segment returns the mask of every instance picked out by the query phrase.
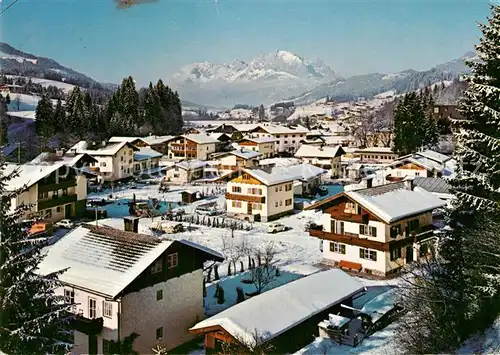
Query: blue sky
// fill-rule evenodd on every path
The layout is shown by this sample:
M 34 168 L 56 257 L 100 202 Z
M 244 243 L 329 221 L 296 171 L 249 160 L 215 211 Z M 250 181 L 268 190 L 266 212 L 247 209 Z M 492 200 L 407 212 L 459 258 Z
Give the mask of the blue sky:
M 257 55 L 282 49 L 310 59 L 320 58 L 341 75 L 353 75 L 374 72 L 392 72 L 407 69 L 425 69 L 460 56 L 472 48 L 479 36 L 476 21 L 484 22 L 489 13 L 488 1 L 438 0 L 342 0 L 216 0 L 165 0 L 118 10 L 113 0 L 20 0 L 1 17 L 2 40 L 24 51 L 54 59 L 101 81 L 119 82 L 123 76 L 132 75 L 141 84 L 168 77 L 184 64 L 199 61 L 225 62 L 237 58 L 248 60 Z M 4 6 L 14 0 L 3 0 Z

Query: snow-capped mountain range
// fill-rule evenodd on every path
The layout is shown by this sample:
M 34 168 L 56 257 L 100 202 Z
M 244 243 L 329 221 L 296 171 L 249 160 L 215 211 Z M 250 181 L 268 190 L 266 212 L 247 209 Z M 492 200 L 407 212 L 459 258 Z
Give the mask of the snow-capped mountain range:
M 397 93 L 411 91 L 442 80 L 452 80 L 463 74 L 469 73 L 469 69 L 465 64 L 465 60 L 475 59 L 475 55 L 472 51 L 459 58 L 424 71 L 408 70 L 389 74 L 375 73 L 344 78 L 337 76 L 333 70 L 319 60 L 312 62 L 288 51 L 279 50 L 272 53 L 258 56 L 248 62 L 237 60 L 228 63 L 220 64 L 205 62 L 186 65 L 173 75 L 172 82 L 178 89 L 182 97 L 195 102 L 230 107 L 236 104 L 267 104 L 285 99 L 292 100 L 298 104 L 313 102 L 327 96 L 340 101 L 346 101 L 361 98 L 371 98 L 378 94 L 392 90 Z
M 174 80 L 182 84 L 186 83 L 201 84 L 213 82 L 240 83 L 275 81 L 319 81 L 332 80 L 336 77 L 334 71 L 329 67 L 320 61 L 312 62 L 293 53 L 287 51 L 279 50 L 278 51 L 258 56 L 247 62 L 237 59 L 228 63 L 217 64 L 219 63 L 202 62 L 190 64 L 183 67 L 173 76 Z

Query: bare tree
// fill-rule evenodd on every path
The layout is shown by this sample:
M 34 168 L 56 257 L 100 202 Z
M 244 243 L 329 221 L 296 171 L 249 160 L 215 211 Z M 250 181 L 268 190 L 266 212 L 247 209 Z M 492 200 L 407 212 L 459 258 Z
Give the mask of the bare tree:
M 232 270 L 236 273 L 237 267 L 237 262 L 246 255 L 248 254 L 248 247 L 245 238 L 240 239 L 236 239 L 225 234 L 222 237 L 222 251 L 229 265 L 232 265 Z M 231 266 L 228 266 L 228 271 L 229 269 Z
M 162 339 L 158 339 L 156 344 L 154 348 L 152 348 L 153 353 L 156 355 L 166 355 L 168 354 L 166 345 L 164 343 Z
M 266 341 L 265 336 L 259 331 L 256 328 L 251 334 L 235 336 L 233 342 L 226 342 L 222 343 L 221 350 L 217 353 L 220 355 L 265 355 L 270 353 L 274 350 L 274 346 L 270 342 Z
M 267 242 L 264 247 L 255 249 L 255 253 L 258 260 L 262 260 L 263 264 L 259 263 L 259 265 L 251 270 L 251 280 L 256 288 L 256 293 L 260 294 L 264 288 L 276 278 L 276 274 L 272 268 L 271 265 L 274 258 L 277 253 L 275 246 L 273 242 Z

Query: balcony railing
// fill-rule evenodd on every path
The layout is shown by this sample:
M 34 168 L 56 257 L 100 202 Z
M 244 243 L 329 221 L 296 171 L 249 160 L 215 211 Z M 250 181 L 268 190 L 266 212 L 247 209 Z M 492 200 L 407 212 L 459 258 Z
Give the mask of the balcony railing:
M 332 217 L 333 219 L 351 222 L 358 223 L 367 224 L 369 219 L 369 214 L 365 212 L 366 213 L 358 214 L 346 213 L 342 210 L 337 208 L 333 208 L 325 212 L 329 213 Z
M 360 238 L 359 236 L 351 234 L 352 235 L 330 233 L 315 229 L 311 229 L 309 232 L 310 236 L 315 237 L 321 239 L 344 243 L 377 250 L 384 251 L 389 251 L 389 243 L 384 243 L 367 239 L 365 238 Z
M 38 184 L 38 192 L 44 192 L 57 190 L 77 186 L 76 180 L 72 180 L 60 181 L 59 183 L 55 183 L 41 184 L 43 183 Z
M 76 315 L 73 320 L 72 324 L 74 329 L 88 335 L 96 335 L 101 333 L 103 329 L 103 317 L 92 319 L 87 318 L 80 315 Z
M 55 198 L 50 198 L 46 200 L 39 201 L 38 204 L 38 211 L 42 210 L 69 203 L 77 201 L 77 197 L 76 193 L 71 195 L 62 196 Z
M 226 193 L 225 197 L 226 197 L 227 200 L 233 200 L 250 202 L 255 203 L 265 203 L 265 196 L 256 196 L 242 195 L 238 194 Z

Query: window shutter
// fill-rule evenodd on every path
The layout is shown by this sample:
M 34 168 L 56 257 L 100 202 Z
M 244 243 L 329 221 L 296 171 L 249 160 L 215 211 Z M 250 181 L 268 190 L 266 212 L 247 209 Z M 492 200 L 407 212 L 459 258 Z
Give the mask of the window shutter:
M 372 237 L 376 237 L 377 235 L 376 231 L 377 233 L 377 231 L 376 227 L 371 227 L 371 233 Z
M 364 250 L 365 249 L 361 248 L 359 250 L 359 256 L 360 258 L 364 258 Z
M 341 252 L 342 254 L 346 254 L 346 246 L 343 244 L 340 245 Z
M 364 225 L 359 225 L 359 234 L 363 235 L 364 233 Z
M 376 251 L 372 251 L 371 255 L 371 259 L 374 261 L 377 261 L 377 253 Z

